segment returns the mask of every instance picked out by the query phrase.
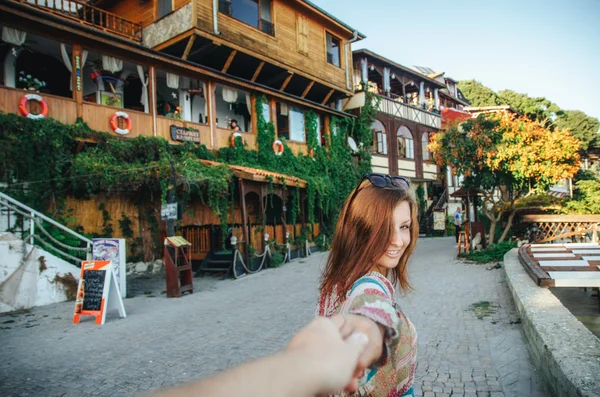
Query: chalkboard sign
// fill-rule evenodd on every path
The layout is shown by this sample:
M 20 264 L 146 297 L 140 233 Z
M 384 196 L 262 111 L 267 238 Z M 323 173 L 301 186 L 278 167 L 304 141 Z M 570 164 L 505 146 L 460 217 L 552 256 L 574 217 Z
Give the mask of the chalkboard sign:
M 104 285 L 106 281 L 106 270 L 96 270 L 94 271 L 85 271 L 83 279 L 84 288 L 84 292 L 82 310 L 87 311 L 100 311 L 102 307 L 102 301 L 104 290 Z
M 112 265 L 111 261 L 87 261 L 82 263 L 79 285 L 77 295 L 73 322 L 76 324 L 80 323 L 81 316 L 94 316 L 97 324 L 104 324 L 107 310 L 110 308 L 117 308 L 121 317 L 126 317 L 125 312 L 118 284 L 115 275 L 112 271 Z

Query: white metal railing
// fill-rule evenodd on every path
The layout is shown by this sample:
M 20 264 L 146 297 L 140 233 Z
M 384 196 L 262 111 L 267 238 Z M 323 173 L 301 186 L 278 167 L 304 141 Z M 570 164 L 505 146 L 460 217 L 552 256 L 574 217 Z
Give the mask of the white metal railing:
M 85 260 L 91 260 L 92 256 L 92 241 L 37 211 L 29 207 L 5 194 L 0 192 L 0 231 L 7 231 L 16 228 L 16 224 L 10 219 L 11 213 L 21 215 L 26 222 L 30 225 L 27 236 L 23 226 L 20 237 L 27 240 L 32 245 L 41 243 L 55 251 L 60 255 L 78 264 Z M 43 224 L 44 221 L 81 241 L 80 246 L 72 246 L 59 241 L 48 232 Z M 78 252 L 85 253 L 85 259 L 79 258 L 71 254 L 73 251 Z M 69 254 L 63 250 L 72 251 Z M 40 233 L 36 235 L 36 230 Z M 49 243 L 45 239 L 51 240 Z M 85 243 L 85 247 L 81 246 Z
M 439 129 L 441 128 L 441 116 L 437 114 L 420 109 L 382 96 L 379 106 L 379 111 L 395 117 L 401 118 L 421 124 L 434 128 Z

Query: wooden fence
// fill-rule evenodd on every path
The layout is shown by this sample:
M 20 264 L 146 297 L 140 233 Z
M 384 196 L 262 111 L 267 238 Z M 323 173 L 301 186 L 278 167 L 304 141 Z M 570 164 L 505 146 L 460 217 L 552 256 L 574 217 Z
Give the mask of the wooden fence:
M 542 243 L 562 239 L 579 240 L 583 241 L 590 240 L 596 242 L 598 241 L 598 233 L 600 230 L 600 214 L 592 214 L 588 215 L 525 215 L 522 220 L 525 223 L 531 223 L 530 236 L 529 240 L 533 243 Z

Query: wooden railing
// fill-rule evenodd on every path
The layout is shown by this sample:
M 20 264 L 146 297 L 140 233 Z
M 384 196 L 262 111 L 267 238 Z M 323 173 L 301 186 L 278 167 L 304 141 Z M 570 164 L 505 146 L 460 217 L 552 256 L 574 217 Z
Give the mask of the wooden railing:
M 401 118 L 421 124 L 438 129 L 441 129 L 441 116 L 437 114 L 420 109 L 386 97 L 382 97 L 379 106 L 379 111 L 395 117 Z
M 80 1 L 64 0 L 12 0 L 19 3 L 23 3 L 50 13 L 73 20 L 84 25 L 93 27 L 118 36 L 141 43 L 142 41 L 142 25 L 129 21 L 119 16 Z
M 521 221 L 532 224 L 529 235 L 529 241 L 533 243 L 543 243 L 563 239 L 590 240 L 596 242 L 598 241 L 598 233 L 600 230 L 600 215 L 525 215 Z

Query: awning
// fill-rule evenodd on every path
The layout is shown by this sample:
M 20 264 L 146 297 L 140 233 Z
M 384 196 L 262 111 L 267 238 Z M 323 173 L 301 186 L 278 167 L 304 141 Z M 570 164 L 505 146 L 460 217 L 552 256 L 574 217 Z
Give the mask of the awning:
M 441 113 L 442 115 L 442 125 L 446 124 L 446 123 L 458 121 L 459 122 L 465 121 L 472 118 L 472 114 L 452 108 L 444 108 Z
M 469 197 L 474 197 L 478 196 L 482 198 L 483 194 L 480 190 L 476 189 L 467 189 L 463 187 L 455 191 L 455 192 L 449 195 L 452 197 L 458 198 Z
M 267 183 L 272 179 L 273 184 L 282 184 L 282 181 L 285 181 L 286 186 L 295 186 L 301 188 L 306 188 L 306 181 L 299 178 L 265 170 L 229 164 L 206 160 L 199 160 L 204 164 L 209 165 L 229 167 L 232 171 L 234 176 L 246 180 Z

